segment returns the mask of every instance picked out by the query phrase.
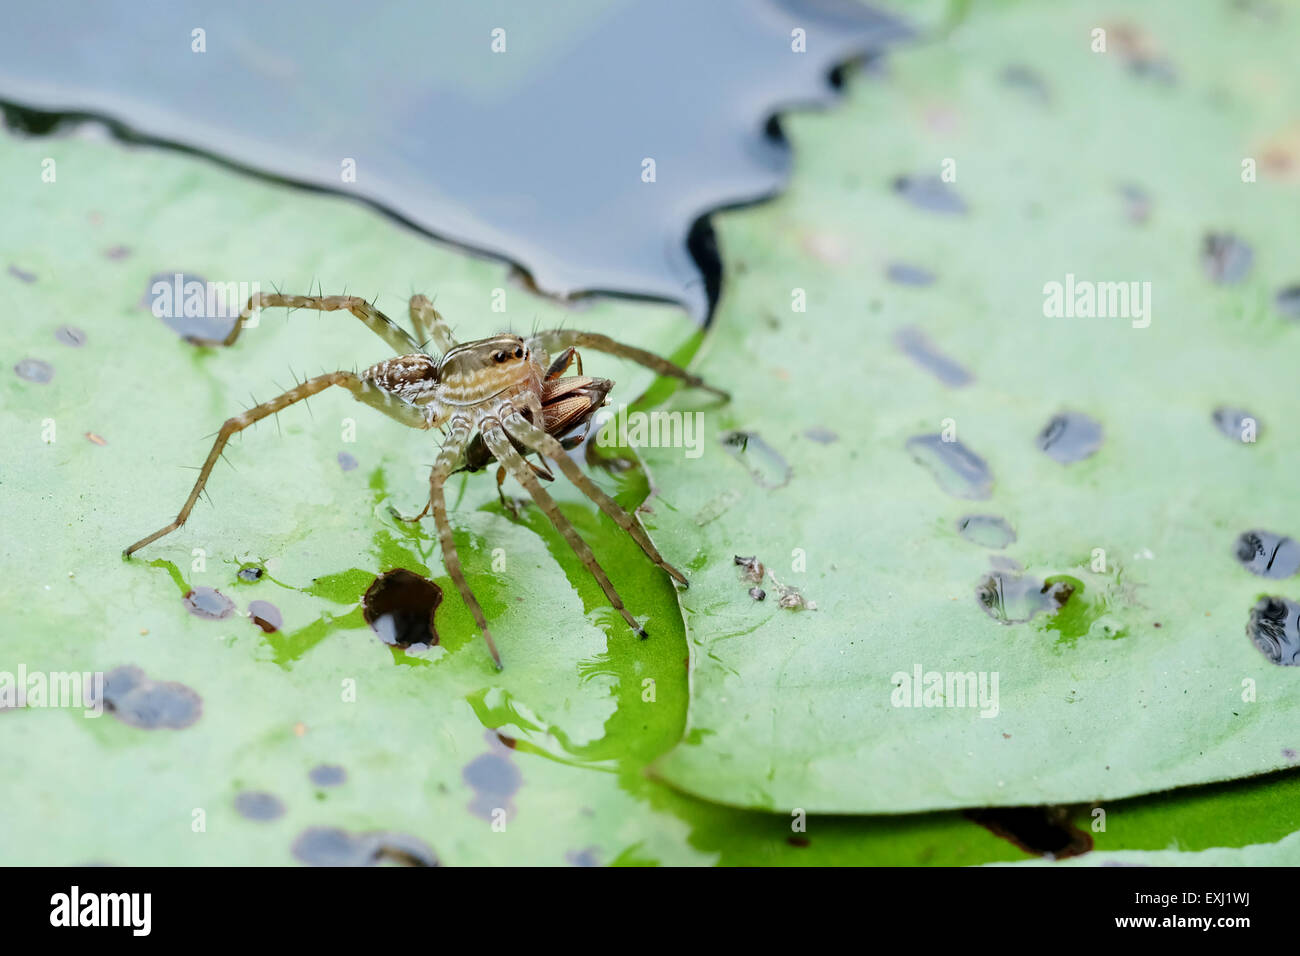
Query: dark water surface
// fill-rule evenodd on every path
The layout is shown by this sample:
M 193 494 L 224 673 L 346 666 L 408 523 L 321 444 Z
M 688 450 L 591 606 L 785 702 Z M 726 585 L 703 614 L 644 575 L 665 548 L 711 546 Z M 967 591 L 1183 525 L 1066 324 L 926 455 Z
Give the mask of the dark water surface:
M 777 110 L 832 101 L 831 71 L 840 63 L 871 54 L 908 33 L 898 21 L 850 0 L 562 0 L 526 4 L 504 0 L 402 0 L 358 6 L 348 0 L 323 0 L 307 5 L 238 0 L 214 6 L 189 0 L 73 0 L 67 3 L 12 5 L 0 36 L 0 96 L 11 125 L 43 133 L 70 115 L 103 118 L 118 136 L 195 151 L 258 174 L 356 196 L 431 234 L 518 263 L 544 293 L 565 296 L 601 290 L 680 302 L 704 322 L 718 293 L 719 267 L 704 213 L 768 196 L 781 189 L 790 171 L 791 152 L 772 116 Z

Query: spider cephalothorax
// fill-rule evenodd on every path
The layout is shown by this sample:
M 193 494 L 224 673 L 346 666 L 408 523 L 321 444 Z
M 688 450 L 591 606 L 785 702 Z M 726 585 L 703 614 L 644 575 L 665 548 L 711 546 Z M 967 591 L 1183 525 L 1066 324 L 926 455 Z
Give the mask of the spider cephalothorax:
M 728 397 L 690 373 L 652 353 L 617 342 L 598 333 L 550 329 L 525 338 L 509 332 L 458 345 L 428 298 L 418 294 L 410 300 L 411 321 L 425 346 L 359 297 L 258 294 L 251 298 L 241 319 L 264 307 L 312 308 L 322 311 L 349 310 L 400 353 L 357 373 L 339 371 L 318 376 L 225 422 L 185 504 L 174 521 L 125 549 L 128 556 L 185 523 L 229 437 L 256 422 L 335 384 L 349 390 L 356 398 L 413 428 L 443 430 L 446 437 L 431 471 L 429 503 L 415 520 L 433 514 L 447 571 L 470 609 L 498 668 L 501 662 L 484 615 L 463 574 L 446 513 L 444 483 L 451 474 L 459 470 L 477 471 L 498 460 L 498 486 L 507 472 L 514 476 L 558 529 L 600 585 L 607 598 L 640 637 L 646 633 L 626 607 L 590 549 L 538 481 L 554 479 L 545 462 L 553 462 L 655 562 L 684 587 L 685 576 L 664 559 L 636 520 L 597 487 L 568 454 L 613 386 L 609 380 L 583 377 L 579 346 L 631 359 L 657 372 Z M 241 320 L 222 344 L 233 344 L 244 324 Z M 575 361 L 579 375 L 563 377 Z M 540 464 L 526 461 L 528 454 L 537 454 Z M 442 358 L 438 359 L 425 350 L 430 344 Z

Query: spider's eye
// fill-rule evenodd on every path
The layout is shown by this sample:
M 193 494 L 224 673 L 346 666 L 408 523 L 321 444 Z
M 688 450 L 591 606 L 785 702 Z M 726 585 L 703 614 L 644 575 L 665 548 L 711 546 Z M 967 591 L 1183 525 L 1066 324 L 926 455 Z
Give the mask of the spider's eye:
M 522 347 L 517 347 L 514 352 L 514 356 L 517 360 L 523 358 L 524 354 Z
M 502 363 L 506 361 L 508 357 L 504 351 L 497 351 L 492 356 L 493 360 L 498 363 Z

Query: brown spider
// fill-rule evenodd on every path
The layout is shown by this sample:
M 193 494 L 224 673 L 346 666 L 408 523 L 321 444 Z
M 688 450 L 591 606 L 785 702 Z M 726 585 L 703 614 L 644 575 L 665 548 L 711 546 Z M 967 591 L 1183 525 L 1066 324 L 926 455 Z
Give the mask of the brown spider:
M 582 377 L 579 345 L 625 358 L 728 399 L 728 394 L 651 352 L 617 342 L 602 334 L 569 330 L 545 330 L 527 338 L 505 333 L 458 345 L 442 317 L 424 295 L 413 296 L 408 307 L 415 331 L 442 356 L 437 359 L 408 333 L 365 300 L 347 296 L 297 296 L 278 294 L 253 295 L 223 345 L 233 345 L 247 317 L 264 306 L 351 312 L 400 354 L 357 373 L 338 371 L 310 378 L 279 396 L 228 419 L 221 428 L 191 493 L 174 521 L 126 548 L 126 557 L 185 523 L 230 437 L 254 423 L 335 384 L 349 390 L 354 397 L 412 428 L 441 428 L 446 436 L 431 472 L 429 502 L 414 522 L 432 512 L 446 567 L 480 629 L 497 668 L 503 666 L 484 615 L 463 574 L 446 513 L 444 482 L 457 470 L 479 471 L 494 459 L 500 462 L 498 489 L 508 471 L 524 487 L 596 579 L 607 598 L 642 639 L 647 633 L 629 612 L 590 549 L 537 479 L 554 479 L 544 461 L 551 460 L 590 499 L 636 541 L 646 555 L 683 586 L 689 585 L 684 575 L 665 560 L 637 522 L 585 475 L 565 451 L 582 440 L 570 433 L 589 424 L 613 384 L 608 380 Z M 576 359 L 579 376 L 562 377 Z M 535 452 L 543 464 L 535 465 L 524 458 Z

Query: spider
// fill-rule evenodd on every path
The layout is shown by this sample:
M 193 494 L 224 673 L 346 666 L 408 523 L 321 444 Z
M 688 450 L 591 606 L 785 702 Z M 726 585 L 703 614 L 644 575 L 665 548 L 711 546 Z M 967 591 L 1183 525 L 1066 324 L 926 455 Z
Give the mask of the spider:
M 445 508 L 444 483 L 455 471 L 477 471 L 498 460 L 498 493 L 507 472 L 523 486 L 597 581 L 608 600 L 640 638 L 647 637 L 644 627 L 632 616 L 589 547 L 537 479 L 554 480 L 545 463 L 548 459 L 645 551 L 646 555 L 685 588 L 687 578 L 664 559 L 636 520 L 590 480 L 566 452 L 586 435 L 572 435 L 579 427 L 589 429 L 594 412 L 605 403 L 611 380 L 583 377 L 579 346 L 625 358 L 728 400 L 729 395 L 654 353 L 618 342 L 600 333 L 554 329 L 526 337 L 505 333 L 459 344 L 427 296 L 414 295 L 409 302 L 410 321 L 426 346 L 361 297 L 260 294 L 253 295 L 225 341 L 195 340 L 199 344 L 233 344 L 248 317 L 260 308 L 277 307 L 350 312 L 399 353 L 360 372 L 336 371 L 307 379 L 281 395 L 228 419 L 223 425 L 187 499 L 174 521 L 126 548 L 126 557 L 184 525 L 230 437 L 257 422 L 336 384 L 352 393 L 354 398 L 415 429 L 440 428 L 446 436 L 431 471 L 429 501 L 414 522 L 432 513 L 446 568 L 472 614 L 498 670 L 503 666 L 485 616 L 463 573 Z M 541 465 L 525 460 L 529 453 L 538 454 Z M 576 361 L 578 376 L 563 377 Z

